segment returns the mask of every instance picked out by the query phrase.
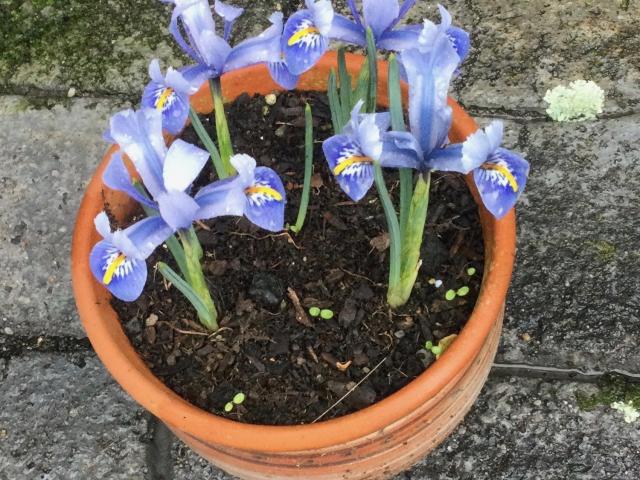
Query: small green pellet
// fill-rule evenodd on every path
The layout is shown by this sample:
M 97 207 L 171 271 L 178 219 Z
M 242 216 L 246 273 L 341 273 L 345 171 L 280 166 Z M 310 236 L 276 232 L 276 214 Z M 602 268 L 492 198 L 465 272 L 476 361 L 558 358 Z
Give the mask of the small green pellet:
M 237 393 L 233 398 L 232 402 L 237 405 L 238 405 L 242 404 L 245 400 L 246 397 L 244 393 Z
M 320 317 L 326 320 L 329 320 L 333 318 L 334 316 L 334 312 L 331 310 L 327 309 L 323 309 L 320 313 Z
M 321 309 L 318 307 L 311 307 L 309 310 L 309 314 L 313 317 L 318 317 L 321 313 Z
M 450 301 L 454 300 L 456 296 L 456 292 L 453 290 L 448 290 L 445 295 L 445 299 L 448 301 Z
M 467 270 L 467 274 L 470 276 L 474 276 L 477 271 L 475 267 L 469 267 Z
M 464 287 L 459 288 L 457 292 L 457 295 L 462 297 L 467 295 L 468 294 L 470 290 L 468 286 L 462 286 Z
M 225 412 L 229 413 L 230 412 L 233 410 L 234 406 L 232 402 L 228 402 L 225 406 L 224 408 Z

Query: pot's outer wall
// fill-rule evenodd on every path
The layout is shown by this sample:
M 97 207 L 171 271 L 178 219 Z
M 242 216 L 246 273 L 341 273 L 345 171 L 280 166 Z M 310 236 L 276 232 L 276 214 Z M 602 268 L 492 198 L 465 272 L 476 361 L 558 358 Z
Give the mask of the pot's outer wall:
M 311 425 L 289 426 L 264 426 L 243 424 L 219 417 L 199 409 L 175 394 L 154 376 L 134 350 L 123 331 L 119 320 L 111 307 L 108 291 L 93 278 L 88 263 L 91 247 L 100 240 L 92 221 L 103 208 L 106 200 L 115 216 L 125 219 L 135 204 L 123 194 L 106 189 L 102 182 L 102 174 L 116 147 L 111 147 L 86 190 L 77 218 L 72 247 L 72 273 L 74 293 L 82 323 L 96 352 L 111 374 L 134 399 L 169 426 L 179 437 L 206 458 L 227 471 L 246 479 L 386 479 L 408 467 L 438 445 L 460 422 L 477 397 L 486 379 L 496 352 L 501 329 L 503 309 L 513 266 L 515 251 L 515 215 L 512 210 L 499 222 L 479 206 L 485 246 L 485 268 L 481 290 L 472 315 L 457 339 L 441 358 L 410 384 L 389 397 L 365 409 L 343 417 Z M 265 66 L 253 66 L 223 76 L 223 95 L 230 101 L 245 92 L 265 94 L 281 90 L 271 79 Z M 325 90 L 329 71 L 336 66 L 336 53 L 329 53 L 300 80 L 298 90 Z M 453 142 L 462 141 L 477 129 L 475 122 L 451 99 L 454 116 L 450 137 Z M 192 98 L 192 105 L 201 113 L 211 112 L 212 106 L 207 86 Z M 387 105 L 387 64 L 380 63 L 379 89 L 381 105 Z M 347 55 L 347 66 L 352 73 L 358 71 L 363 59 L 360 55 Z M 469 179 L 469 185 L 478 203 L 477 191 Z

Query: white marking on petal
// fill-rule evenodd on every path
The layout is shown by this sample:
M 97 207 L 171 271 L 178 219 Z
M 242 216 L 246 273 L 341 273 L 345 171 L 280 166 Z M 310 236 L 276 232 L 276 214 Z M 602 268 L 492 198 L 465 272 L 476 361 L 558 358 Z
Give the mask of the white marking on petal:
M 137 263 L 137 260 L 132 258 L 126 257 L 123 263 L 116 268 L 113 274 L 113 278 L 123 278 L 130 274 Z M 104 261 L 102 267 L 102 271 L 106 272 L 114 261 L 121 255 L 124 253 L 115 248 L 112 247 L 105 251 L 103 258 Z

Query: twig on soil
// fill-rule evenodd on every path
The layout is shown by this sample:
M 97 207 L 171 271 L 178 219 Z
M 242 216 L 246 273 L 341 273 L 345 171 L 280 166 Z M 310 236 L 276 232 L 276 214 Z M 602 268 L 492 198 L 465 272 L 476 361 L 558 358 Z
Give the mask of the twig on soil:
M 284 232 L 279 234 L 271 234 L 260 237 L 251 234 L 238 232 L 230 232 L 230 235 L 241 236 L 247 236 L 256 240 L 264 240 L 270 238 L 275 238 L 284 236 L 290 244 L 293 244 L 296 249 L 301 250 L 303 247 L 298 246 L 288 232 Z
M 197 331 L 183 330 L 172 325 L 168 322 L 164 321 L 161 321 L 157 323 L 160 324 L 164 324 L 166 325 L 173 330 L 177 332 L 185 335 L 204 336 L 208 337 L 213 334 L 209 333 L 206 333 Z
M 345 273 L 356 278 L 362 279 L 367 281 L 373 285 L 377 287 L 384 287 L 385 285 L 378 283 L 375 282 L 371 279 L 365 276 L 358 274 L 352 272 L 341 267 L 340 266 L 340 270 L 341 270 Z
M 312 422 L 310 423 L 315 423 L 322 419 L 326 415 L 339 404 L 354 391 L 370 376 L 385 362 L 388 356 L 386 356 L 368 373 L 354 386 L 330 407 Z
M 198 219 L 195 223 L 202 229 L 206 231 L 211 231 L 211 228 L 201 221 L 199 220 Z
M 300 300 L 296 292 L 290 287 L 287 290 L 287 294 L 293 304 L 295 311 L 295 317 L 298 322 L 307 327 L 313 327 L 313 323 L 309 319 L 304 309 L 301 304 Z
M 227 327 L 222 327 L 214 332 L 206 332 L 190 330 L 184 330 L 174 326 L 170 322 L 164 321 L 157 322 L 158 325 L 162 324 L 166 325 L 173 330 L 179 333 L 187 335 L 201 336 L 212 337 L 217 335 L 221 332 L 227 330 L 232 330 Z

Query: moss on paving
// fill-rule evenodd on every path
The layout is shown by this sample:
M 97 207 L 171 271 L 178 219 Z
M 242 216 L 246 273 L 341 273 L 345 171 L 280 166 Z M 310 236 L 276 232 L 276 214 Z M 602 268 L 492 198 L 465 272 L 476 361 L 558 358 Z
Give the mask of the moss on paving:
M 609 406 L 615 402 L 622 402 L 626 403 L 631 402 L 636 406 L 640 406 L 640 384 L 631 382 L 630 380 L 618 375 L 606 375 L 599 383 L 599 392 L 594 394 L 588 395 L 582 392 L 577 392 L 576 397 L 579 408 L 585 411 L 592 411 L 601 406 Z
M 616 247 L 612 244 L 605 240 L 594 241 L 588 242 L 589 246 L 594 250 L 599 260 L 606 263 L 611 262 L 615 257 L 617 253 Z
M 118 80 L 118 71 L 124 72 L 123 77 L 131 76 L 131 69 L 133 65 L 142 70 L 133 83 L 144 81 L 146 57 L 141 64 L 141 57 L 158 56 L 166 61 L 180 54 L 167 32 L 170 15 L 170 6 L 156 0 L 0 0 L 0 16 L 3 20 L 0 24 L 0 85 L 14 85 L 23 90 L 29 87 L 51 89 L 73 86 L 80 89 L 106 91 L 128 90 L 128 81 Z

